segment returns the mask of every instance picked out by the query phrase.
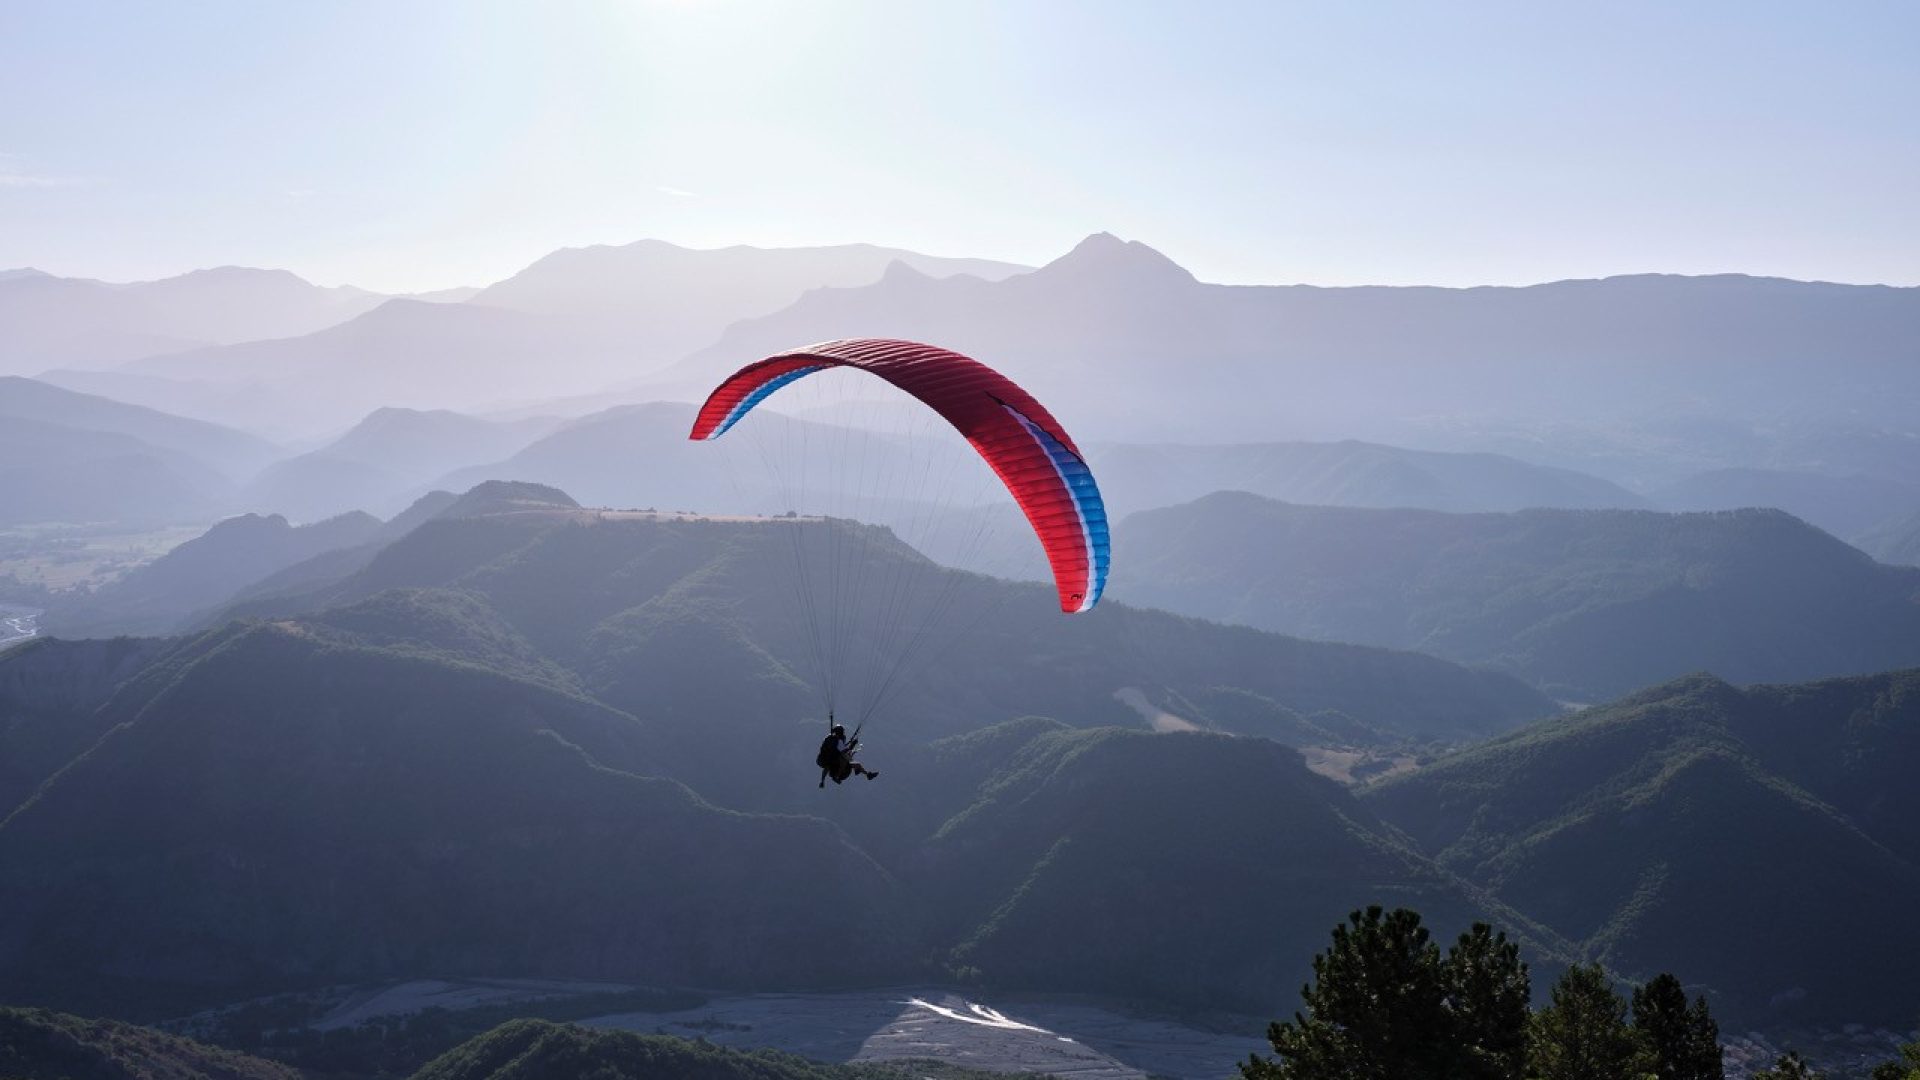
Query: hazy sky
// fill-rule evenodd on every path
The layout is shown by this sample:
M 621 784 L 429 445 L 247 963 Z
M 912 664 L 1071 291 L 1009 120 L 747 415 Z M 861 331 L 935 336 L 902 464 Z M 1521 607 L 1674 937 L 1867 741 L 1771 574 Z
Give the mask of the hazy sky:
M 1634 271 L 1735 271 L 1861 282 L 1920 282 L 1920 3 L 1434 3 L 808 2 L 269 2 L 130 3 L 0 0 L 0 264 L 121 280 L 227 263 L 287 267 L 322 283 L 415 290 L 496 280 L 555 247 L 658 237 L 694 246 L 876 242 L 943 254 L 1044 262 L 1097 229 L 1150 243 L 1208 280 L 1235 282 L 1510 284 Z

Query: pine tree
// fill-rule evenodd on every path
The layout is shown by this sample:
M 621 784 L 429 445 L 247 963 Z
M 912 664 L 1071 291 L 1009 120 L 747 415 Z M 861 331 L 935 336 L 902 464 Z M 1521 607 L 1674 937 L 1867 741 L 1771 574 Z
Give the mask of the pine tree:
M 1466 1080 L 1522 1080 L 1525 1071 L 1530 1001 L 1530 981 L 1527 966 L 1520 960 L 1518 946 L 1487 925 L 1477 923 L 1449 950 L 1443 966 L 1449 1016 L 1453 1031 L 1451 1043 L 1458 1058 L 1452 1074 Z
M 1377 905 L 1350 915 L 1348 923 L 1334 929 L 1332 946 L 1313 960 L 1314 982 L 1301 991 L 1306 1006 L 1290 1022 L 1273 1022 L 1267 1034 L 1277 1057 L 1267 1060 L 1256 1055 L 1240 1068 L 1244 1080 L 1452 1080 L 1453 1047 L 1446 1005 L 1447 990 L 1439 952 L 1413 910 L 1397 909 L 1387 914 Z
M 1626 1020 L 1627 1002 L 1616 992 L 1599 964 L 1572 967 L 1552 989 L 1550 1006 L 1533 1016 L 1529 1037 L 1529 1076 L 1541 1080 L 1639 1080 L 1647 1073 L 1649 1058 Z
M 1718 1041 L 1718 1029 L 1702 996 L 1689 1007 L 1683 987 L 1675 976 L 1663 973 L 1634 991 L 1632 999 L 1633 1028 L 1651 1056 L 1650 1067 L 1660 1080 L 1724 1080 L 1722 1049 Z
M 1796 1052 L 1790 1050 L 1776 1061 L 1774 1065 L 1768 1069 L 1754 1074 L 1752 1080 L 1824 1080 L 1823 1074 L 1817 1072 Z
M 1920 1080 L 1920 1041 L 1902 1045 L 1898 1059 L 1875 1066 L 1871 1074 L 1871 1080 Z

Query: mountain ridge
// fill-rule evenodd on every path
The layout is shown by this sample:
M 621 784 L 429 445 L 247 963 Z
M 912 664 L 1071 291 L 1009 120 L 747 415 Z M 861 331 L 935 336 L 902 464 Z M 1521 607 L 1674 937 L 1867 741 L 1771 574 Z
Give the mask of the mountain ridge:
M 1563 933 L 1616 971 L 1663 965 L 1715 988 L 1716 1008 L 1755 1023 L 1846 1017 L 1904 1023 L 1900 987 L 1920 948 L 1892 929 L 1920 896 L 1920 831 L 1911 822 L 1920 805 L 1904 777 L 1920 753 L 1920 671 L 1910 670 L 1800 684 L 1739 688 L 1707 675 L 1691 676 L 1447 756 L 1429 767 L 1368 786 L 1361 798 L 1431 856 Z M 1835 919 L 1864 931 L 1856 936 L 1831 934 Z
M 289 271 L 228 266 L 204 269 L 150 281 L 113 283 L 40 274 L 0 278 L 0 373 L 26 374 L 53 368 L 102 368 L 171 350 L 312 332 L 352 316 L 377 302 L 380 296 L 358 289 L 317 287 Z
M 601 763 L 644 760 L 648 726 L 604 706 L 485 670 L 316 637 L 294 625 L 227 629 L 199 639 L 162 669 L 123 688 L 108 709 L 128 718 L 0 822 L 0 906 L 10 913 L 0 943 L 10 969 L 44 1001 L 104 1005 L 123 994 L 148 1003 L 313 980 L 354 981 L 408 971 L 605 970 L 636 963 L 673 982 L 738 981 L 754 956 L 798 929 L 860 912 L 875 931 L 870 946 L 837 962 L 788 965 L 784 979 L 821 978 L 868 968 L 888 951 L 885 879 L 824 822 L 718 811 L 676 781 L 636 776 Z M 808 863 L 835 870 L 822 895 L 768 894 L 741 888 L 740 872 L 754 864 L 795 881 Z M 536 887 L 475 902 L 460 897 L 492 895 L 489 880 L 576 880 L 566 919 L 556 893 Z M 314 907 L 315 875 L 335 874 L 390 898 L 383 904 L 348 894 Z M 566 929 L 586 918 L 630 926 L 625 946 Z M 740 866 L 700 863 L 696 837 L 739 846 Z M 118 929 L 80 943 L 70 930 L 104 917 Z M 410 850 L 440 836 L 430 867 Z M 289 925 L 267 916 L 286 907 L 308 913 Z M 164 793 L 185 782 L 197 799 L 169 801 Z M 94 854 L 83 866 L 59 854 L 75 846 Z M 164 873 L 142 851 L 173 852 Z M 212 855 L 221 850 L 244 852 L 238 865 Z M 104 897 L 91 891 L 108 880 L 120 885 Z M 230 747 L 228 755 L 203 755 L 213 743 Z M 378 883 L 390 871 L 405 890 Z M 632 865 L 604 858 L 626 849 Z M 677 890 L 658 884 L 670 867 Z M 734 941 L 722 952 L 700 942 Z
M 1812 284 L 1741 276 L 1631 276 L 1516 287 L 1288 286 L 1102 287 L 1081 260 L 1064 257 L 1033 272 L 992 283 L 908 280 L 812 293 L 780 313 L 736 323 L 719 342 L 659 374 L 659 388 L 682 394 L 744 361 L 797 343 L 858 335 L 930 340 L 985 360 L 1048 401 L 1090 400 L 1062 422 L 1105 441 L 1358 437 L 1391 443 L 1453 441 L 1448 449 L 1476 449 L 1457 426 L 1478 419 L 1645 422 L 1645 395 L 1619 390 L 1641 380 L 1694 415 L 1734 417 L 1752 402 L 1727 390 L 1726 377 L 1745 369 L 1759 386 L 1789 394 L 1797 412 L 1830 419 L 1851 408 L 1893 427 L 1920 390 L 1902 365 L 1899 343 L 1920 331 L 1920 289 Z M 1834 384 L 1814 357 L 1873 378 L 1877 393 L 1863 394 Z M 1118 383 L 1129 384 L 1137 418 L 1086 390 Z M 1140 402 L 1182 403 L 1178 410 L 1139 410 Z
M 1307 636 L 1413 649 L 1510 672 L 1573 700 L 1606 699 L 1704 667 L 1738 682 L 1780 682 L 1874 671 L 1920 662 L 1920 578 L 1911 568 L 1889 567 L 1780 511 L 1752 510 L 1670 514 L 1644 510 L 1527 510 L 1502 514 L 1452 514 L 1430 510 L 1302 506 L 1224 491 L 1183 506 L 1136 513 L 1121 524 L 1130 541 L 1130 573 L 1113 591 L 1120 599 Z

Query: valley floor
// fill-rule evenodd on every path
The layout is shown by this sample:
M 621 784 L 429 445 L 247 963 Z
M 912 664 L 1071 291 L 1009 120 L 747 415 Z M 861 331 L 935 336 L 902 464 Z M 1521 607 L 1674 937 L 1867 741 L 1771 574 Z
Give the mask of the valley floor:
M 1255 1053 L 1270 1053 L 1260 1018 L 1232 1018 L 1229 1033 L 1164 1018 L 1133 1016 L 1114 1004 L 1081 998 L 994 995 L 990 1004 L 960 990 L 922 986 L 825 993 L 775 993 L 716 997 L 695 1008 L 663 1012 L 625 1012 L 580 1018 L 582 1026 L 697 1039 L 737 1049 L 775 1049 L 830 1063 L 931 1060 L 983 1071 L 1063 1077 L 1079 1080 L 1220 1080 Z M 331 1031 L 434 1009 L 451 1011 L 632 992 L 631 986 L 583 981 L 503 978 L 499 979 L 418 980 L 344 993 L 307 1025 L 315 1031 Z M 1892 1058 L 1901 1042 L 1920 1040 L 1920 1032 L 1896 1032 L 1849 1025 L 1835 1029 L 1724 1033 L 1729 1080 L 1739 1080 L 1773 1063 L 1788 1048 L 1797 1049 L 1836 1079 L 1864 1077 L 1873 1064 Z
M 98 588 L 153 560 L 207 531 L 206 523 L 136 530 L 115 525 L 49 524 L 45 525 L 19 525 L 0 528 L 0 577 L 12 576 L 22 583 L 59 591 L 79 587 Z
M 38 632 L 37 619 L 41 613 L 39 609 L 7 605 L 0 605 L 0 649 L 35 636 Z
M 1039 997 L 994 998 L 993 1005 L 954 990 L 936 987 L 907 987 L 832 993 L 786 993 L 716 997 L 699 1007 L 673 1012 L 630 1012 L 579 1019 L 584 1026 L 693 1038 L 740 1049 L 772 1048 L 832 1063 L 930 1059 L 974 1069 L 1012 1073 L 1036 1073 L 1087 1080 L 1143 1080 L 1147 1077 L 1219 1080 L 1254 1052 L 1265 1052 L 1264 1021 L 1248 1017 L 1229 1035 L 1172 1020 L 1131 1016 L 1110 1004 Z M 331 1030 L 435 1008 L 448 1010 L 618 992 L 631 988 L 609 984 L 520 979 L 421 980 L 353 993 L 310 1025 L 317 1030 Z
M 873 1062 L 926 1058 L 975 1069 L 1103 1080 L 1139 1080 L 1145 1076 L 1218 1080 L 1255 1051 L 1265 1051 L 1264 1022 L 1248 1020 L 1247 1035 L 1215 1033 L 1175 1021 L 1133 1017 L 1099 1004 L 1030 998 L 996 999 L 993 1006 L 948 989 L 909 988 L 825 994 L 769 994 L 715 999 L 699 1008 L 676 1013 L 612 1015 L 581 1021 L 589 1026 L 703 1038 L 718 1044 L 743 1048 L 774 1048 L 829 1062 Z

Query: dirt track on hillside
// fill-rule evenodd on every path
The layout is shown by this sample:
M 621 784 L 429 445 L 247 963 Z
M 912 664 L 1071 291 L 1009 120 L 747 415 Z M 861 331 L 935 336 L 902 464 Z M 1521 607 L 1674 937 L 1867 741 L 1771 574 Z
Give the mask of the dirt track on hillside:
M 1088 1080 L 1137 1080 L 1149 1076 L 1219 1080 L 1253 1052 L 1267 1050 L 1258 1023 L 1249 1022 L 1249 1036 L 1217 1034 L 1170 1021 L 1129 1017 L 1097 1005 L 1024 999 L 989 1005 L 948 991 L 926 988 L 832 994 L 775 994 L 717 999 L 698 1009 L 666 1014 L 637 1013 L 598 1017 L 582 1022 L 590 1026 L 703 1038 L 718 1044 L 746 1048 L 774 1048 L 829 1062 L 872 1062 L 920 1058 L 1000 1072 L 1036 1072 Z

